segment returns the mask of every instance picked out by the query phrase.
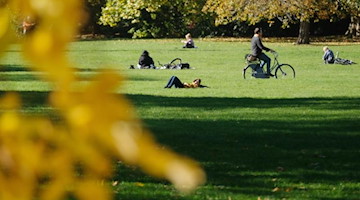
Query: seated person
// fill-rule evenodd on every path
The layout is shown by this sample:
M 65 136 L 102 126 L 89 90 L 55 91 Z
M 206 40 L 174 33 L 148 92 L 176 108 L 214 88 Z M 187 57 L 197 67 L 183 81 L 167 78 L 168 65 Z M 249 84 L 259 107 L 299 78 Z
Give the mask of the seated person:
M 185 35 L 186 40 L 182 41 L 185 45 L 184 44 L 183 48 L 195 48 L 195 45 L 190 33 L 189 33 Z
M 333 64 L 335 60 L 334 54 L 333 51 L 331 51 L 326 45 L 324 48 L 323 46 L 324 56 L 323 54 L 323 59 L 325 64 Z
M 144 50 L 142 54 L 139 59 L 138 66 L 139 69 L 156 69 L 156 67 L 155 67 L 153 59 L 149 56 L 149 52 L 145 50 Z
M 201 79 L 196 79 L 191 83 L 182 83 L 178 77 L 174 76 L 172 76 L 165 87 L 166 88 L 172 88 L 170 87 L 175 86 L 175 88 L 199 88 L 197 87 L 204 88 L 208 86 L 205 86 L 201 85 Z

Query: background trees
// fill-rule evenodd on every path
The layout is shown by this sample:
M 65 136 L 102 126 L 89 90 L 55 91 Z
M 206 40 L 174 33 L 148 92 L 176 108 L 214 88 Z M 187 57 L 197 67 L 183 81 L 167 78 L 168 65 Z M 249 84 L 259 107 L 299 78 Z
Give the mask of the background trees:
M 193 1 L 189 0 L 176 0 L 172 1 L 160 0 L 141 0 L 137 1 L 115 0 L 108 0 L 105 6 L 102 10 L 102 15 L 100 18 L 100 24 L 115 27 L 120 24 L 128 28 L 129 33 L 131 33 L 133 38 L 156 37 L 179 37 L 184 35 L 188 31 L 193 31 L 195 27 L 202 28 L 206 32 L 209 23 L 211 23 L 210 14 L 199 12 L 205 3 L 205 0 L 197 0 Z
M 347 35 L 358 36 L 360 27 L 359 22 L 359 0 L 256 0 L 175 0 L 171 1 L 159 0 L 141 0 L 137 1 L 123 0 L 87 0 L 89 9 L 92 13 L 89 17 L 91 21 L 89 30 L 96 30 L 100 29 L 104 34 L 116 34 L 122 37 L 145 38 L 153 37 L 157 38 L 166 37 L 181 37 L 189 31 L 195 36 L 249 36 L 251 33 L 252 25 L 260 25 L 264 27 L 270 27 L 272 36 L 284 36 L 283 33 L 289 33 L 292 37 L 294 34 L 294 28 L 298 29 L 295 34 L 298 36 L 297 44 L 309 43 L 311 30 L 310 24 L 321 22 L 329 22 L 333 23 L 344 18 L 351 18 L 351 22 Z M 317 23 L 313 31 L 316 29 L 317 33 L 327 34 L 326 31 L 319 31 L 321 23 Z M 344 34 L 346 30 L 346 26 L 341 26 L 345 30 L 336 32 L 338 34 Z M 336 27 L 331 29 L 326 30 L 330 32 L 334 29 L 338 29 L 337 24 Z
M 88 16 L 87 24 L 84 25 L 84 31 L 89 33 L 94 34 L 100 31 L 101 27 L 102 26 L 98 23 L 100 16 L 101 18 L 101 8 L 105 5 L 107 0 L 86 0 L 85 2 L 85 6 Z
M 222 1 L 214 0 L 208 0 L 203 9 L 206 12 L 213 12 L 217 14 L 216 24 L 221 24 L 236 20 L 245 21 L 251 24 L 255 24 L 263 20 L 267 20 L 270 25 L 277 19 L 281 21 L 284 29 L 295 23 L 300 23 L 299 30 L 299 35 L 297 43 L 301 44 L 305 43 L 309 43 L 310 24 L 311 20 L 329 19 L 333 15 L 336 13 L 337 5 L 333 0 L 324 0 L 320 1 L 314 0 L 293 0 L 291 1 L 285 0 L 226 0 Z
M 341 7 L 340 7 L 344 13 L 350 15 L 350 21 L 348 29 L 346 33 L 346 35 L 347 35 L 351 37 L 356 37 L 360 36 L 360 1 L 358 0 L 339 0 Z

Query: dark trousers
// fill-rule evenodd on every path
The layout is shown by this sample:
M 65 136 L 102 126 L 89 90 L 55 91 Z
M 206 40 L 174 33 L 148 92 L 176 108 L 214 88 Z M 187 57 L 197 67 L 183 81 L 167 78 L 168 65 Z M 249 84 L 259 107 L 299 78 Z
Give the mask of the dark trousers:
M 178 77 L 174 76 L 172 76 L 169 80 L 166 86 L 164 87 L 167 88 L 172 88 L 170 87 L 175 86 L 175 88 L 184 88 L 184 85 L 183 84 Z
M 271 60 L 266 54 L 262 53 L 261 54 L 257 56 L 262 62 L 261 63 L 261 67 L 263 67 L 266 63 L 267 70 L 267 74 L 268 74 L 272 73 L 270 72 Z

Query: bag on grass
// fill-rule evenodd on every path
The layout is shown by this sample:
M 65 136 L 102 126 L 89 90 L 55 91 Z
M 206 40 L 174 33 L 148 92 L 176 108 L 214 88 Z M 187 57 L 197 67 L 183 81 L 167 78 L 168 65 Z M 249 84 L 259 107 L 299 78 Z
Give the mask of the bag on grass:
M 181 58 L 176 58 L 174 59 L 168 64 L 163 65 L 161 68 L 162 69 L 190 69 L 190 64 L 188 63 L 182 63 L 182 62 Z
M 343 59 L 338 57 L 339 56 L 339 52 L 337 52 L 336 55 L 334 62 L 334 64 L 348 65 L 355 64 L 356 64 L 356 63 L 352 61 L 347 59 Z
M 335 64 L 347 65 L 356 64 L 350 60 L 346 59 L 338 58 L 336 58 L 334 62 L 334 64 Z

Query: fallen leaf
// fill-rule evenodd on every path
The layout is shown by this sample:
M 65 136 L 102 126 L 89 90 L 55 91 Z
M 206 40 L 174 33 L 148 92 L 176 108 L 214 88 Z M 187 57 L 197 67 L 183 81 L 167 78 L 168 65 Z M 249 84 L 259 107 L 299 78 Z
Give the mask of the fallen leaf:
M 144 183 L 138 182 L 136 182 L 135 185 L 139 187 L 143 187 L 144 185 Z

